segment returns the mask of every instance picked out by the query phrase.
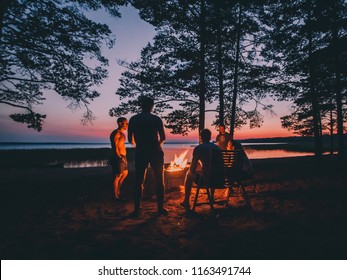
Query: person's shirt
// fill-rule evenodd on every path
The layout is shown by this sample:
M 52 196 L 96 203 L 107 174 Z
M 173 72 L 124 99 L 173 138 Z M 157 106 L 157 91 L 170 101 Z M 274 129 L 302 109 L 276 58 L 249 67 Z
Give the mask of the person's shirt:
M 160 148 L 160 142 L 163 142 L 165 139 L 165 135 L 163 123 L 161 119 L 157 116 L 150 113 L 146 113 L 142 112 L 142 113 L 136 115 L 130 118 L 129 122 L 128 131 L 128 140 L 131 144 L 134 140 L 137 149 L 147 150 L 151 150 Z
M 246 175 L 248 176 L 252 175 L 253 171 L 253 167 L 244 149 L 243 148 L 241 143 L 235 140 L 230 140 L 227 147 L 227 150 L 236 150 L 241 151 L 243 155 L 242 170 L 244 174 L 242 175 Z
M 190 171 L 193 172 L 200 170 L 207 173 L 209 178 L 208 179 L 209 183 L 213 183 L 215 187 L 216 186 L 221 186 L 224 182 L 224 166 L 223 159 L 221 153 L 221 149 L 216 145 L 210 142 L 206 142 L 201 144 L 194 148 L 192 161 L 190 167 Z
M 230 134 L 226 132 L 224 133 L 219 133 L 216 138 L 216 143 L 220 149 L 225 150 L 227 149 L 228 142 L 232 140 Z

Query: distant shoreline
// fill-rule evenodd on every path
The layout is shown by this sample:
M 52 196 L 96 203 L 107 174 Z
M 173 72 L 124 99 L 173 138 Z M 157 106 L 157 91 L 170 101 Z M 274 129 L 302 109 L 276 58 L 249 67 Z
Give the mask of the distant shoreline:
M 276 137 L 262 138 L 258 138 L 234 139 L 243 143 L 296 143 L 298 142 L 313 143 L 313 137 L 292 136 L 288 137 Z M 104 142 L 82 142 L 84 141 L 76 142 L 67 141 L 65 142 L 60 141 L 54 142 L 50 142 L 46 141 L 38 142 L 16 141 L 0 141 L 0 145 L 11 145 L 9 144 L 15 145 L 32 144 L 36 145 L 43 144 L 58 144 L 56 145 L 65 144 L 71 144 L 75 145 L 79 144 L 90 145 L 105 145 L 110 143 L 108 141 Z M 178 140 L 171 140 L 169 139 L 164 143 L 169 144 L 185 144 L 198 143 L 198 140 L 189 140 L 191 141 L 186 140 L 182 141 Z M 330 139 L 331 135 L 323 135 L 323 140 Z M 335 135 L 332 137 L 336 138 L 337 136 Z
M 19 149 L 23 150 L 30 149 L 60 149 L 89 148 L 110 148 L 110 142 L 0 142 L 0 150 L 17 150 Z M 293 143 L 312 143 L 305 138 L 301 137 L 294 137 L 290 138 L 286 137 L 284 138 L 266 138 L 250 139 L 238 140 L 242 145 L 247 146 L 255 146 L 253 145 L 261 146 L 265 145 L 269 146 L 274 145 L 285 145 Z M 164 147 L 168 145 L 189 145 L 193 147 L 199 144 L 198 141 L 169 141 L 164 142 Z M 130 148 L 133 146 L 127 142 L 126 147 Z M 297 139 L 300 138 L 301 140 Z

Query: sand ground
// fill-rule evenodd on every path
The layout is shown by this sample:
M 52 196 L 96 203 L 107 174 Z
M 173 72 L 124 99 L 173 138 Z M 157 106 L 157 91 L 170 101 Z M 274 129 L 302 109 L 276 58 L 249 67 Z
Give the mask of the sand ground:
M 142 215 L 136 219 L 128 217 L 133 208 L 131 196 L 134 177 L 131 172 L 122 189 L 126 202 L 115 202 L 112 195 L 110 167 L 69 169 L 46 169 L 0 170 L 1 186 L 1 215 L 0 252 L 1 259 L 347 259 L 347 182 L 346 161 L 341 161 L 334 157 L 326 156 L 320 162 L 311 157 L 259 160 L 253 160 L 257 184 L 258 194 L 254 194 L 249 187 L 254 218 L 241 197 L 233 197 L 230 201 L 230 207 L 226 208 L 222 205 L 217 205 L 213 212 L 204 204 L 196 208 L 196 213 L 187 213 L 179 204 L 183 197 L 183 189 L 178 187 L 167 190 L 165 205 L 169 212 L 168 216 L 156 216 L 156 201 L 151 188 L 147 186 L 142 205 Z M 220 200 L 224 198 L 224 191 L 217 191 L 216 198 Z

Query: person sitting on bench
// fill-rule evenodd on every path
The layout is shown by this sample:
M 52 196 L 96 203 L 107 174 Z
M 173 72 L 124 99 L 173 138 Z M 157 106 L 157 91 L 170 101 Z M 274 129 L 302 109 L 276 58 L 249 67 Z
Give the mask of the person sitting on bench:
M 189 171 L 187 172 L 185 180 L 185 196 L 183 202 L 180 203 L 185 209 L 190 209 L 190 196 L 192 187 L 194 183 L 199 184 L 203 184 L 208 187 L 214 188 L 223 186 L 224 182 L 224 177 L 223 170 L 224 166 L 220 148 L 216 145 L 210 142 L 211 138 L 211 131 L 208 129 L 203 129 L 200 133 L 201 144 L 194 148 L 193 152 L 193 156 Z
M 227 145 L 227 150 L 238 150 L 242 152 L 243 154 L 242 173 L 243 178 L 249 178 L 252 176 L 253 172 L 253 167 L 245 151 L 240 142 L 230 139 Z

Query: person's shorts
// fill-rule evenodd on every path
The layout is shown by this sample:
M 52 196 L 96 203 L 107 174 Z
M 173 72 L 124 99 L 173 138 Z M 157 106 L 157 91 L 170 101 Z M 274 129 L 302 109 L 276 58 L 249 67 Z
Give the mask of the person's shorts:
M 122 158 L 114 157 L 112 157 L 110 163 L 111 163 L 113 175 L 119 175 L 125 171 L 128 170 L 127 158 L 124 156 L 120 157 Z
M 143 170 L 147 168 L 149 163 L 153 169 L 162 169 L 164 164 L 164 154 L 160 147 L 159 149 L 154 150 L 148 149 L 150 150 L 144 150 L 136 149 L 135 154 L 135 169 L 138 170 Z

